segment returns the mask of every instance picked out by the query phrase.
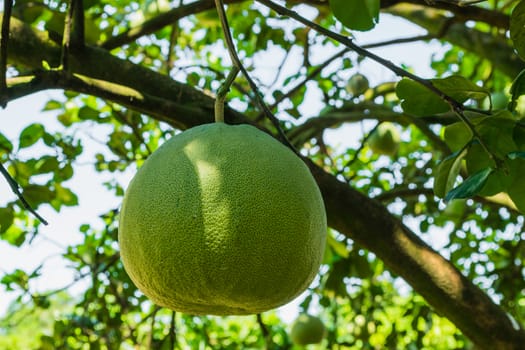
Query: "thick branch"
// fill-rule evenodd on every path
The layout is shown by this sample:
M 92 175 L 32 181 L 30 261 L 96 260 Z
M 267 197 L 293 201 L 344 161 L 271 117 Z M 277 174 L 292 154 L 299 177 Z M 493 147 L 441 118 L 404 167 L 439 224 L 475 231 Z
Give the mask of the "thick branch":
M 105 98 L 109 98 L 124 105 L 153 115 L 158 118 L 169 119 L 174 126 L 182 129 L 213 121 L 214 99 L 187 85 L 175 81 L 168 77 L 127 61 L 119 59 L 102 49 L 86 46 L 80 54 L 72 54 L 70 58 L 71 71 L 81 76 L 88 77 L 92 82 L 84 81 L 85 85 L 81 86 L 83 92 Z M 10 60 L 19 64 L 23 64 L 33 69 L 41 69 L 41 61 L 47 61 L 52 66 L 58 66 L 60 58 L 60 47 L 43 32 L 35 31 L 17 19 L 12 18 L 11 33 L 13 39 L 10 46 L 9 55 Z M 20 97 L 43 89 L 58 88 L 74 90 L 80 88 L 68 84 L 79 83 L 74 80 L 51 80 L 51 75 L 47 75 L 45 80 L 34 79 L 27 85 L 11 89 L 10 93 L 12 97 Z M 226 107 L 224 116 L 229 123 L 238 123 L 245 119 L 238 113 Z M 137 98 L 136 94 L 140 94 L 142 98 Z M 135 87 L 141 87 L 139 92 Z M 107 94 L 113 93 L 112 98 Z
M 469 280 L 465 277 L 449 262 L 433 250 L 391 214 L 378 202 L 367 197 L 328 174 L 310 161 L 306 160 L 321 189 L 327 211 L 329 225 L 357 243 L 375 253 L 391 271 L 401 276 L 441 314 L 449 319 L 482 349 L 499 350 L 507 349 L 520 350 L 525 343 L 525 331 L 515 329 L 509 317 L 485 294 Z
M 342 123 L 353 123 L 365 120 L 377 120 L 382 122 L 386 121 L 404 124 L 413 124 L 417 126 L 423 134 L 429 138 L 436 148 L 446 154 L 450 153 L 450 149 L 439 136 L 434 133 L 428 126 L 424 118 L 415 118 L 402 113 L 396 112 L 383 106 L 370 103 L 362 103 L 358 104 L 350 104 L 341 108 L 335 108 L 322 114 L 321 116 L 308 119 L 302 124 L 292 129 L 288 132 L 288 136 L 295 145 L 299 145 L 320 134 L 326 129 L 339 127 Z
M 322 191 L 328 215 L 329 225 L 372 252 L 386 264 L 390 270 L 407 280 L 437 311 L 451 320 L 482 349 L 520 349 L 525 342 L 525 332 L 514 328 L 506 313 L 450 263 L 423 242 L 378 202 L 367 197 L 305 159 L 316 179 Z M 171 108 L 159 114 L 159 107 L 154 104 L 143 105 L 139 110 L 154 116 L 165 113 L 162 120 L 172 120 L 171 124 L 184 128 L 213 121 L 213 99 L 192 87 L 173 81 L 167 77 L 110 55 L 107 51 L 87 47 L 81 55 L 71 54 L 71 71 L 75 73 L 71 81 L 66 80 L 72 89 L 81 89 L 73 84 L 78 83 L 80 87 L 91 86 L 94 94 L 104 91 L 99 85 L 109 81 L 107 94 L 119 85 L 131 96 L 137 96 L 120 102 L 132 107 L 142 99 L 154 96 L 170 103 Z M 34 30 L 15 20 L 12 24 L 12 40 L 9 52 L 11 59 L 38 69 L 42 60 L 59 61 L 60 49 L 42 33 Z M 226 116 L 238 122 L 246 119 L 240 114 L 228 109 Z M 191 108 L 191 112 L 180 107 Z M 31 84 L 31 80 L 21 84 Z
M 7 101 L 5 100 L 4 91 L 6 88 L 7 56 L 7 53 L 9 37 L 10 22 L 13 3 L 13 0 L 5 0 L 3 8 L 4 16 L 2 16 L 0 31 L 0 107 L 5 107 Z

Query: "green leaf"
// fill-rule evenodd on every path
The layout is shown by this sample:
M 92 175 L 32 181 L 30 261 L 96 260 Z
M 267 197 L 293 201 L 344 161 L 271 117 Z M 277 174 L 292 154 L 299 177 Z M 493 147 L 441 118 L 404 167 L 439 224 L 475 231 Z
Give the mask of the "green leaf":
M 519 56 L 523 59 L 525 59 L 525 1 L 520 1 L 514 8 L 511 15 L 510 20 L 510 37 Z
M 29 185 L 24 188 L 23 195 L 26 200 L 33 206 L 37 206 L 43 203 L 48 203 L 55 198 L 55 192 L 51 190 L 46 186 L 38 185 Z
M 16 225 L 11 225 L 3 234 L 2 232 L 1 238 L 10 244 L 14 246 L 19 247 L 25 242 L 27 231 L 23 230 L 23 229 Z
M 446 194 L 445 200 L 449 201 L 453 199 L 469 198 L 475 195 L 482 189 L 486 182 L 489 176 L 493 172 L 493 168 L 485 168 L 476 173 L 469 177 L 462 183 Z
M 472 133 L 466 125 L 462 122 L 456 122 L 445 127 L 444 129 L 443 136 L 446 143 L 450 148 L 454 152 L 458 151 L 465 147 L 465 145 L 471 141 L 472 137 Z
M 434 192 L 438 197 L 442 198 L 454 187 L 456 180 L 461 168 L 461 164 L 462 160 L 468 152 L 466 148 L 462 151 L 454 152 L 443 160 L 438 166 L 436 175 L 434 181 Z
M 35 174 L 42 174 L 57 171 L 59 167 L 59 163 L 57 159 L 55 157 L 49 156 L 45 156 L 41 158 L 41 159 L 37 161 L 34 167 L 35 169 Z
M 514 178 L 512 182 L 508 187 L 507 193 L 514 203 L 520 212 L 525 213 L 525 182 L 523 176 L 525 173 L 525 160 L 521 158 L 517 158 L 515 161 L 516 163 L 516 167 L 514 173 Z
M 475 127 L 484 143 L 491 151 L 499 157 L 503 157 L 509 153 L 516 150 L 517 148 L 516 144 L 514 143 L 513 134 L 515 130 L 516 121 L 507 117 L 506 118 L 504 113 L 503 116 L 492 116 L 484 119 Z
M 525 152 L 523 151 L 518 151 L 514 152 L 510 152 L 507 156 L 509 159 L 514 160 L 519 158 L 521 159 L 525 159 Z
M 465 156 L 468 174 L 474 174 L 486 168 L 493 168 L 495 165 L 494 161 L 489 157 L 487 153 L 479 143 L 475 141 L 469 149 L 466 158 Z M 504 167 L 496 169 L 490 175 L 485 184 L 478 194 L 481 196 L 491 196 L 506 190 L 512 179 L 503 168 L 508 168 L 509 164 L 506 164 Z
M 63 181 L 65 181 L 69 179 L 73 176 L 74 172 L 74 170 L 70 163 L 66 163 L 63 167 L 59 168 L 57 172 L 55 173 L 54 180 L 62 182 Z
M 412 80 L 404 78 L 396 84 L 396 93 L 399 99 L 402 100 L 401 106 L 405 112 L 418 116 L 430 115 L 433 114 L 447 112 L 451 108 L 447 103 L 438 96 L 420 84 Z
M 344 258 L 348 258 L 349 254 L 349 253 L 348 249 L 344 243 L 337 240 L 330 234 L 328 234 L 327 237 L 327 245 L 339 256 Z
M 5 134 L 0 133 L 0 151 L 7 151 L 8 153 L 12 152 L 13 148 L 13 146 L 11 142 L 3 135 Z
M 402 101 L 402 107 L 405 112 L 420 116 L 447 112 L 450 108 L 449 104 L 436 94 L 417 82 L 404 78 L 396 85 L 396 93 Z M 470 98 L 476 99 L 480 99 L 490 95 L 489 91 L 477 85 L 464 77 L 456 75 L 441 79 L 433 79 L 429 81 L 441 91 L 460 103 L 464 102 Z
M 16 269 L 15 271 L 9 274 L 4 275 L 0 281 L 0 283 L 1 283 L 5 285 L 7 290 L 9 291 L 13 291 L 14 289 L 12 286 L 12 284 L 19 286 L 22 290 L 27 290 L 28 288 L 29 277 L 26 272 L 20 269 Z
M 45 133 L 45 129 L 43 125 L 39 123 L 35 123 L 30 125 L 22 130 L 19 136 L 19 148 L 23 148 L 28 147 L 36 143 L 39 139 L 43 137 Z
M 71 206 L 78 205 L 78 199 L 77 195 L 67 188 L 63 187 L 59 184 L 55 184 L 55 188 L 56 198 L 52 200 L 50 204 L 52 205 L 54 209 L 58 211 L 62 205 Z
M 510 90 L 511 98 L 511 100 L 509 104 L 509 109 L 510 111 L 514 111 L 516 109 L 517 105 L 517 101 L 519 97 L 525 94 L 525 70 L 524 68 L 517 76 L 512 83 Z
M 13 223 L 14 219 L 14 212 L 12 207 L 3 207 L 5 208 L 0 208 L 0 234 L 5 232 Z
M 56 100 L 49 100 L 46 104 L 42 110 L 43 111 L 49 111 L 53 110 L 62 109 L 64 104 Z
M 78 114 L 78 118 L 82 120 L 98 120 L 100 117 L 100 112 L 88 106 L 84 106 L 79 109 Z
M 344 25 L 352 30 L 367 31 L 373 28 L 378 21 L 379 16 L 380 0 L 330 0 L 330 7 L 335 17 Z
M 525 123 L 521 122 L 517 122 L 514 128 L 513 133 L 513 139 L 515 143 L 519 150 L 525 150 Z
M 434 86 L 440 90 L 453 98 L 457 101 L 463 103 L 469 98 L 476 99 L 481 99 L 486 97 L 490 97 L 490 92 L 487 90 L 477 85 L 473 82 L 462 76 L 457 75 L 453 75 L 442 79 L 432 79 L 431 81 Z

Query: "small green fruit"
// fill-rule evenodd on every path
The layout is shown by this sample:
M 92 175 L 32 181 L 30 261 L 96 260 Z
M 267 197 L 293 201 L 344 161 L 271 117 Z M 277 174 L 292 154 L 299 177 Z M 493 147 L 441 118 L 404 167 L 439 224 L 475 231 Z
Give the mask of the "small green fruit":
M 294 343 L 298 345 L 317 344 L 321 342 L 324 336 L 325 328 L 322 322 L 319 318 L 309 315 L 305 314 L 301 314 L 294 322 L 292 327 L 291 334 L 291 338 Z
M 370 136 L 368 140 L 368 144 L 371 150 L 375 153 L 384 155 L 393 156 L 396 154 L 399 147 L 400 137 L 399 132 L 395 125 L 389 122 L 382 122 Z
M 369 81 L 364 75 L 357 73 L 350 78 L 347 84 L 347 91 L 354 96 L 359 96 L 363 94 L 368 90 L 369 86 Z

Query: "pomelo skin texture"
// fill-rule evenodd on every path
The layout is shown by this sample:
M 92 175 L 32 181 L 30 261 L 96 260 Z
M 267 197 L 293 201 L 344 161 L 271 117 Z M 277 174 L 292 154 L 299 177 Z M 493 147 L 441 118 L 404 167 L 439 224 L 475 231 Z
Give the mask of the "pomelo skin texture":
M 321 320 L 317 317 L 305 314 L 300 314 L 294 322 L 292 326 L 291 335 L 292 340 L 295 344 L 299 345 L 316 344 L 321 342 L 324 336 L 325 328 Z
M 319 189 L 307 167 L 293 152 L 268 135 L 249 125 L 230 126 L 220 122 L 195 127 L 173 137 L 150 156 L 134 177 L 126 191 L 120 215 L 119 242 L 124 267 L 137 287 L 156 304 L 187 314 L 238 315 L 259 313 L 286 304 L 306 289 L 318 272 L 324 250 L 327 227 L 325 209 Z

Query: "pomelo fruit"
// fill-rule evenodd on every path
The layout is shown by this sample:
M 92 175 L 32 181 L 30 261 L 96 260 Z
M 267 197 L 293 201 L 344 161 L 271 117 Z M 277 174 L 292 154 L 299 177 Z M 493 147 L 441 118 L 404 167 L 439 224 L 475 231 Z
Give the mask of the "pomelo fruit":
M 119 233 L 120 251 L 124 266 L 130 277 L 139 289 L 156 304 L 187 314 L 238 315 L 259 313 L 287 303 L 304 291 L 316 275 L 323 256 L 327 226 L 325 209 L 319 189 L 308 168 L 296 154 L 270 136 L 249 125 L 230 126 L 220 122 L 195 127 L 173 137 L 151 155 L 133 178 L 125 194 L 120 214 Z
M 292 326 L 291 334 L 291 338 L 294 343 L 298 345 L 302 345 L 315 344 L 320 343 L 324 337 L 325 329 L 323 322 L 318 318 L 314 316 L 306 314 L 300 314 L 294 322 Z
M 399 131 L 393 123 L 387 122 L 383 122 L 376 128 L 370 136 L 368 140 L 368 144 L 370 148 L 374 153 L 384 155 L 393 156 L 396 154 L 399 147 L 400 138 Z
M 354 96 L 359 96 L 365 93 L 369 88 L 369 82 L 367 78 L 363 75 L 359 73 L 352 75 L 349 80 L 346 87 L 347 91 Z

